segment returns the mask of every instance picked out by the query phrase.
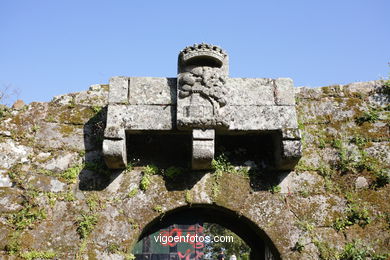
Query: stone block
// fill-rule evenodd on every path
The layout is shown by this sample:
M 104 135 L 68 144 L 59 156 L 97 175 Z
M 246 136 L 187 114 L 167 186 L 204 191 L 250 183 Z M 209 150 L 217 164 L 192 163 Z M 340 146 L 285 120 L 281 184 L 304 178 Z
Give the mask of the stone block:
M 168 105 L 164 106 L 142 105 L 138 105 L 136 106 L 128 106 L 125 112 L 123 119 L 124 127 L 130 130 L 173 130 L 175 125 L 175 114 L 172 106 Z
M 109 104 L 124 104 L 128 103 L 129 85 L 129 81 L 128 77 L 120 76 L 116 76 L 118 77 L 112 77 L 109 82 L 109 89 L 110 87 L 108 100 Z
M 130 77 L 129 103 L 131 105 L 169 105 L 176 104 L 176 84 L 177 86 L 176 78 L 167 78 L 145 77 Z
M 291 139 L 300 140 L 301 138 L 301 134 L 298 128 L 282 128 L 282 138 L 285 139 Z
M 298 140 L 293 141 L 291 140 L 285 140 L 282 142 L 283 148 L 283 158 L 300 158 L 302 154 L 301 142 Z
M 294 168 L 294 167 L 298 162 L 302 155 L 302 149 L 300 140 L 283 140 L 280 144 L 280 140 L 275 140 L 275 163 L 276 169 L 281 170 L 290 170 Z
M 123 128 L 119 126 L 112 125 L 107 127 L 106 128 L 104 132 L 104 137 L 107 139 L 117 140 L 121 140 L 125 139 L 125 132 L 124 128 Z
M 200 129 L 194 129 L 193 132 L 193 139 L 202 140 L 213 140 L 215 137 L 215 131 L 213 130 L 208 129 L 204 130 Z
M 111 140 L 107 139 L 103 141 L 103 149 L 104 159 L 107 166 L 112 169 L 119 169 L 127 167 L 127 163 L 126 140 Z
M 194 129 L 192 135 L 192 169 L 197 170 L 201 170 L 210 169 L 212 161 L 214 158 L 214 146 L 215 146 L 214 142 L 215 130 L 213 129 L 202 130 L 198 129 Z
M 251 105 L 255 106 L 266 105 L 275 105 L 274 94 L 274 88 L 272 80 L 268 79 L 258 78 L 228 78 L 225 86 L 227 94 L 227 99 L 228 105 Z
M 229 130 L 278 130 L 284 128 L 298 128 L 297 119 L 295 107 L 291 106 L 228 106 L 223 109 L 223 114 L 229 117 L 230 122 L 229 125 Z
M 156 105 L 111 105 L 108 107 L 107 126 L 120 126 L 128 130 L 173 130 L 174 128 L 176 115 L 173 107 L 169 105 L 160 106 Z
M 295 106 L 295 93 L 292 79 L 288 78 L 277 78 L 279 79 L 275 79 L 275 103 L 278 105 L 282 105 Z

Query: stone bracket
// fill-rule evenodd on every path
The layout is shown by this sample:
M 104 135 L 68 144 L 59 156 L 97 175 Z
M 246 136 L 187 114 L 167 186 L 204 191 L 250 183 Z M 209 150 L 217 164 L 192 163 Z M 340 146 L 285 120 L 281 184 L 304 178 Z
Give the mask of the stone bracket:
M 215 136 L 215 129 L 208 129 L 204 130 L 200 129 L 193 129 L 192 132 L 192 169 L 197 170 L 206 170 L 211 168 L 212 161 L 214 158 Z
M 124 169 L 127 165 L 127 160 L 126 141 L 125 130 L 122 128 L 114 126 L 110 126 L 105 129 L 103 145 L 103 153 L 105 162 L 109 168 L 114 169 Z
M 275 165 L 277 170 L 292 170 L 298 162 L 302 155 L 301 136 L 299 129 L 294 128 L 289 129 L 285 128 L 281 130 L 281 134 L 275 139 L 275 143 L 274 147 L 275 151 L 274 156 L 275 154 Z

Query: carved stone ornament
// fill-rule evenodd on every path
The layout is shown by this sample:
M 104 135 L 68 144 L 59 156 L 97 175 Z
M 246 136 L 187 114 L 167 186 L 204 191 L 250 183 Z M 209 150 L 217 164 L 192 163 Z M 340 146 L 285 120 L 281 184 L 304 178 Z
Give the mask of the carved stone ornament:
M 278 133 L 274 139 L 275 168 L 279 170 L 288 170 L 292 169 L 301 156 L 301 145 L 295 108 L 294 90 L 292 80 L 287 78 L 267 79 L 229 78 L 229 65 L 227 53 L 218 46 L 202 43 L 184 48 L 179 54 L 178 61 L 178 78 L 124 77 L 114 77 L 110 79 L 109 100 L 105 138 L 103 145 L 103 151 L 107 165 L 111 168 L 124 168 L 127 163 L 126 133 L 138 132 L 153 130 L 176 132 L 181 131 L 190 132 L 192 136 L 192 168 L 198 170 L 211 168 L 211 163 L 214 157 L 215 136 L 219 134 L 237 134 L 269 132 Z

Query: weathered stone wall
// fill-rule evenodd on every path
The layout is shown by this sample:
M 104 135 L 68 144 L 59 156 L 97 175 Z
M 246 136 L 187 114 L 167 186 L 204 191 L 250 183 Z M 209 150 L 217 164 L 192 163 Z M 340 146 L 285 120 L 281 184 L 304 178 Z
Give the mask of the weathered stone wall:
M 320 88 L 296 88 L 297 108 L 300 128 L 303 136 L 303 156 L 293 173 L 258 173 L 235 168 L 226 164 L 209 173 L 183 172 L 177 176 L 172 176 L 169 170 L 134 165 L 123 171 L 109 170 L 104 166 L 101 153 L 105 121 L 108 85 L 93 85 L 88 91 L 55 97 L 50 103 L 33 103 L 20 109 L 2 109 L 0 117 L 0 203 L 0 256 L 6 259 L 31 258 L 86 259 L 131 259 L 130 252 L 145 226 L 166 213 L 181 207 L 194 207 L 198 205 L 226 209 L 237 213 L 237 219 L 244 218 L 263 231 L 275 246 L 274 250 L 283 259 L 347 259 L 348 254 L 361 255 L 378 259 L 386 259 L 390 246 L 390 186 L 388 182 L 390 173 L 389 90 L 382 81 L 373 81 L 342 86 L 338 85 Z

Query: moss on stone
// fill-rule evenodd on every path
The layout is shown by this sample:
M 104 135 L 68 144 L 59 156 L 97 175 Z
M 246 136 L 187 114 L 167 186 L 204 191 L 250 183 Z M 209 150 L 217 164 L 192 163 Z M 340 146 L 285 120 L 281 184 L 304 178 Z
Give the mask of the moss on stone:
M 29 251 L 20 253 L 20 257 L 27 260 L 40 259 L 52 259 L 56 257 L 57 255 L 57 253 L 49 250 L 50 251 L 40 251 L 32 250 L 34 251 Z

